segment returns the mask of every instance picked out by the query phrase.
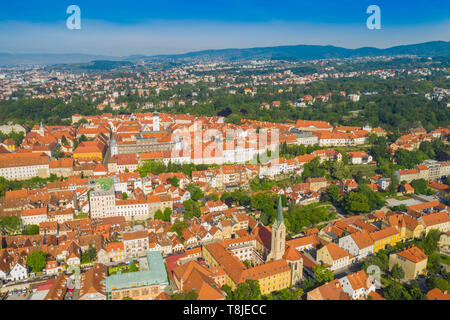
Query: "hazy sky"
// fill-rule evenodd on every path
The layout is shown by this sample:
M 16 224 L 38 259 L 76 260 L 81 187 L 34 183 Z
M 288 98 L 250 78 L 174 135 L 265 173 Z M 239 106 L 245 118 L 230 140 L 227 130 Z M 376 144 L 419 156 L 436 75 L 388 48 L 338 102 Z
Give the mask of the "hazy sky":
M 333 45 L 351 48 L 366 46 L 383 47 L 437 40 L 450 41 L 450 0 L 409 1 L 399 0 L 343 0 L 339 1 L 305 0 L 210 0 L 206 1 L 190 0 L 155 1 L 115 0 L 25 0 L 21 1 L 3 1 L 0 13 L 0 52 L 25 53 L 86 53 L 119 56 L 138 54 L 180 53 L 205 49 L 236 48 L 297 44 L 310 44 Z M 66 29 L 67 7 L 74 4 L 81 8 L 81 30 L 70 30 Z M 367 7 L 374 4 L 381 8 L 381 30 L 367 30 L 366 21 L 369 16 L 366 12 Z

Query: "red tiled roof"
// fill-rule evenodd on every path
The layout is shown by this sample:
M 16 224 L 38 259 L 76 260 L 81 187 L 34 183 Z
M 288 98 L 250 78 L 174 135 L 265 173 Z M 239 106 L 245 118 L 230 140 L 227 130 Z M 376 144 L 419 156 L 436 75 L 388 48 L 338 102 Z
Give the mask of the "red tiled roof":
M 422 250 L 415 246 L 406 249 L 402 251 L 395 253 L 395 254 L 415 263 L 417 263 L 427 259 L 427 255 Z

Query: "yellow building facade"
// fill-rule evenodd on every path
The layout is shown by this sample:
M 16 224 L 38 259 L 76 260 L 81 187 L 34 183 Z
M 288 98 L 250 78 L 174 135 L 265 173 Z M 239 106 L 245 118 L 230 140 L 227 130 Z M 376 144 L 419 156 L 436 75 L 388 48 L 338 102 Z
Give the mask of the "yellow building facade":
M 103 159 L 103 154 L 100 152 L 91 152 L 87 153 L 74 153 L 73 155 L 74 159 L 85 159 L 98 160 L 102 161 Z
M 388 245 L 392 247 L 396 245 L 400 240 L 401 242 L 400 232 L 394 227 L 390 227 L 385 229 L 384 229 L 370 233 L 370 237 L 371 237 L 374 243 L 374 253 L 378 252 L 378 251 L 383 249 Z
M 229 252 L 218 248 L 219 244 L 217 242 L 202 247 L 202 256 L 209 267 L 213 267 L 223 266 L 225 273 L 225 284 L 229 286 L 234 290 L 238 284 L 245 282 L 247 280 L 257 280 L 260 286 L 261 294 L 265 295 L 274 291 L 278 291 L 290 287 L 291 279 L 291 270 L 287 262 L 283 259 L 269 262 L 245 269 L 234 259 Z M 220 263 L 216 260 L 215 255 L 221 260 L 225 260 Z M 215 248 L 220 250 L 214 250 L 213 254 L 208 248 L 212 251 Z
M 416 279 L 419 275 L 424 274 L 427 266 L 428 259 L 425 253 L 420 249 L 414 246 L 401 251 L 394 253 L 389 256 L 389 270 L 391 271 L 396 264 L 402 268 L 405 274 L 405 278 L 409 280 Z

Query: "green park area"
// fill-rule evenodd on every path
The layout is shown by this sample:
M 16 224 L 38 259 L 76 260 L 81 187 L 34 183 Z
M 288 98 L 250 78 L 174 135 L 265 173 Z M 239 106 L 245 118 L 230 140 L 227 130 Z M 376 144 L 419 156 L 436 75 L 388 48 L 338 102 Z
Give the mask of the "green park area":
M 140 270 L 139 265 L 139 263 L 136 263 L 134 260 L 133 262 L 127 265 L 113 267 L 109 268 L 109 275 L 117 274 L 119 272 L 123 274 L 123 273 L 136 272 Z
M 332 148 L 341 153 L 358 152 L 368 152 L 370 148 L 370 145 L 357 145 L 355 146 L 340 146 L 334 147 Z
M 377 175 L 376 171 L 377 167 L 376 165 L 366 164 L 359 164 L 357 165 L 349 165 L 349 167 L 351 175 L 354 175 L 358 173 L 359 171 L 362 172 L 363 176 L 370 177 Z
M 114 182 L 113 179 L 106 177 L 104 178 L 102 178 L 96 179 L 96 183 L 100 184 L 102 189 L 104 190 L 108 190 L 109 189 L 113 186 Z

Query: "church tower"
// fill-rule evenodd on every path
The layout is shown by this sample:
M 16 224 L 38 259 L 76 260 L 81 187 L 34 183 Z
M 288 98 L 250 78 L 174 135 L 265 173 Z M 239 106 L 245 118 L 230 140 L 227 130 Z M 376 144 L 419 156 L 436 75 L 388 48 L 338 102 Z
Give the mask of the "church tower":
M 43 126 L 42 122 L 40 123 L 39 134 L 40 136 L 44 136 L 45 134 L 44 126 Z
M 282 201 L 280 195 L 277 211 L 276 219 L 272 227 L 271 244 L 271 250 L 268 256 L 267 260 L 278 260 L 282 259 L 285 252 L 285 247 L 286 227 L 284 222 L 284 218 L 282 210 Z
M 153 131 L 158 132 L 156 131 L 160 131 L 160 121 L 159 114 L 158 112 L 154 112 L 153 115 L 152 119 L 153 121 Z

